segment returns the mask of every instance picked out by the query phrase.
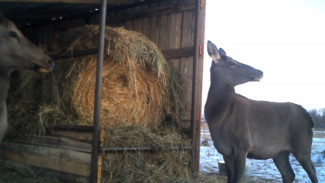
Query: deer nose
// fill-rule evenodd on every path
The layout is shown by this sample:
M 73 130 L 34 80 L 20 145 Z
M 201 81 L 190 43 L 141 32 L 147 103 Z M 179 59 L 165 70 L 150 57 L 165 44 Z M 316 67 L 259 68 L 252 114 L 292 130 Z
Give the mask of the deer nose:
M 262 78 L 263 76 L 263 72 L 261 70 L 257 70 L 256 72 L 259 77 Z

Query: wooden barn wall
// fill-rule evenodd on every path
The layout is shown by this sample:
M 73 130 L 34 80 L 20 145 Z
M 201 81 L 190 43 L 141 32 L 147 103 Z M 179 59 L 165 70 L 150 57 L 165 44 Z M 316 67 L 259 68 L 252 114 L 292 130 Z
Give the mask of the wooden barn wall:
M 181 117 L 185 129 L 190 129 L 191 121 L 192 90 L 193 70 L 194 41 L 195 15 L 195 1 L 184 3 L 181 5 L 167 5 L 163 7 L 154 7 L 154 8 L 146 6 L 140 8 L 136 8 L 132 11 L 129 10 L 127 14 L 137 15 L 137 11 L 141 14 L 139 18 L 128 20 L 116 21 L 113 17 L 127 16 L 125 12 L 108 16 L 108 23 L 114 26 L 121 26 L 127 28 L 125 29 L 134 30 L 142 33 L 145 35 L 157 45 L 164 54 L 169 64 L 182 78 L 183 94 L 181 99 L 185 108 L 185 110 Z M 113 20 L 113 24 L 109 22 Z M 144 10 L 147 13 L 143 13 Z

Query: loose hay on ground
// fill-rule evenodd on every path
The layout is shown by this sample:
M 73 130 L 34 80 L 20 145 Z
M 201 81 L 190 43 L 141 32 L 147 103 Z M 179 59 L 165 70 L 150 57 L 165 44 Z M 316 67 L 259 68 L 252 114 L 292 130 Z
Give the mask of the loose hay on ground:
M 187 138 L 181 135 L 174 128 L 162 128 L 158 131 L 154 131 L 147 128 L 139 127 L 136 128 L 128 126 L 124 126 L 117 129 L 111 130 L 107 133 L 107 139 L 111 139 L 106 145 L 113 147 L 119 146 L 120 147 L 145 147 L 149 146 L 162 148 L 161 152 L 131 152 L 109 153 L 105 154 L 103 161 L 103 181 L 106 182 L 176 182 L 187 181 L 191 179 L 190 166 L 190 151 L 167 151 L 167 148 L 181 146 L 190 146 L 190 140 Z

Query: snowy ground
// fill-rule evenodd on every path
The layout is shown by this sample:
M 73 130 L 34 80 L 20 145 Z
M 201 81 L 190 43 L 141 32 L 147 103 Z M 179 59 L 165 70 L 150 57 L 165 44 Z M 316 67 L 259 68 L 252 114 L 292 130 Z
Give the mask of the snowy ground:
M 218 167 L 218 161 L 223 160 L 222 156 L 216 151 L 211 140 L 209 130 L 203 125 L 201 132 L 201 138 L 200 161 L 200 171 L 206 173 L 210 174 L 214 174 L 219 172 Z M 251 160 L 249 159 L 245 162 L 251 164 L 252 168 L 252 176 L 248 178 L 253 181 L 256 181 L 260 179 L 270 179 L 275 181 L 273 182 L 282 182 L 281 176 L 274 164 L 272 159 L 266 160 Z M 325 181 L 325 131 L 315 131 L 314 134 L 312 149 L 312 160 L 317 171 L 318 178 L 320 183 Z M 295 183 L 309 183 L 310 181 L 307 174 L 293 156 L 291 156 L 290 161 L 293 169 L 296 175 Z

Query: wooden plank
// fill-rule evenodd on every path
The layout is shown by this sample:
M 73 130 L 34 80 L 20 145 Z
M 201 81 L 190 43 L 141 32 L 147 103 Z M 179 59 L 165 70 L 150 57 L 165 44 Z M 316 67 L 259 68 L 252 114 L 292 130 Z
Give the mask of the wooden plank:
M 92 136 L 93 136 L 92 132 L 81 132 L 75 131 L 59 130 L 51 130 L 50 134 L 55 136 L 59 136 L 73 139 L 77 140 L 88 141 L 92 141 Z
M 33 137 L 33 138 L 25 140 L 19 140 L 16 142 L 21 143 L 37 145 L 42 145 L 42 146 L 58 148 L 63 149 L 68 149 L 83 152 L 91 152 L 91 144 L 77 141 L 62 137 L 45 136 L 35 137 L 37 136 Z
M 174 3 L 170 5 L 160 6 L 155 7 L 157 8 L 150 8 L 144 9 L 140 11 L 135 11 L 129 10 L 122 15 L 118 13 L 118 10 L 114 11 L 110 11 L 112 12 L 108 17 L 108 23 L 112 24 L 129 20 L 140 19 L 146 17 L 150 17 L 166 15 L 173 13 L 176 13 L 184 11 L 194 10 L 195 8 L 195 4 L 192 0 L 191 2 L 178 3 Z
M 133 26 L 133 21 L 126 21 L 125 24 L 125 28 L 129 30 L 133 30 L 134 29 Z
M 190 110 L 186 110 L 182 112 L 182 116 L 179 118 L 184 121 L 188 121 L 190 126 L 191 115 L 191 111 Z
M 167 62 L 170 67 L 172 67 L 172 71 L 174 72 L 178 72 L 179 74 L 180 68 L 180 59 L 168 59 Z
M 183 92 L 182 99 L 185 110 L 184 114 L 182 116 L 182 121 L 187 124 L 181 124 L 184 126 L 190 126 L 191 114 L 192 97 L 193 67 L 194 45 L 194 12 L 192 11 L 185 11 L 187 12 L 183 12 L 182 25 L 181 46 L 182 47 L 193 47 L 193 51 L 191 57 L 185 57 L 181 58 L 180 69 L 180 73 L 183 80 Z
M 89 153 L 80 152 L 72 150 L 54 148 L 52 147 L 48 147 L 33 145 L 29 145 L 27 144 L 3 142 L 3 147 L 7 150 L 18 151 L 38 156 L 49 157 L 55 159 L 59 161 L 70 161 L 77 162 L 83 164 L 90 164 L 91 160 L 91 154 Z
M 124 22 L 119 22 L 113 25 L 110 26 L 119 27 L 125 27 L 125 26 Z
M 150 31 L 150 40 L 154 42 L 157 45 L 159 45 L 159 39 L 160 33 L 159 35 L 160 25 L 160 17 L 155 16 L 155 17 L 150 18 L 150 26 L 151 24 Z
M 141 24 L 142 28 L 141 26 L 142 34 L 143 34 L 148 38 L 150 39 L 151 34 L 150 32 L 151 28 L 151 24 L 150 23 L 149 18 L 144 18 L 142 19 L 141 20 Z
M 173 13 L 168 16 L 170 24 L 170 28 L 169 33 L 170 31 L 169 38 L 169 49 L 181 48 L 180 47 L 181 42 L 181 38 L 182 20 L 182 13 Z
M 181 47 L 193 47 L 194 45 L 194 17 L 194 12 L 192 11 L 185 11 L 183 15 L 182 33 Z
M 164 55 L 166 59 L 173 59 L 177 58 L 193 56 L 194 51 L 194 47 L 184 47 L 186 48 L 171 49 L 167 50 L 163 50 L 162 52 Z
M 182 57 L 181 60 L 180 72 L 183 82 L 183 92 L 182 99 L 185 110 L 191 110 L 192 98 L 192 90 L 193 72 L 193 57 Z
M 133 30 L 138 32 L 142 32 L 141 27 L 142 29 L 142 24 L 141 26 L 142 22 L 141 19 L 135 19 L 137 20 L 133 20 Z
M 183 120 L 181 126 L 181 132 L 185 134 L 190 134 L 191 124 L 191 120 Z
M 159 34 L 160 34 L 159 38 L 159 42 L 158 47 L 159 45 L 160 50 L 164 50 L 169 49 L 169 41 L 170 27 L 170 23 L 168 19 L 168 15 L 162 15 L 160 18 L 160 27 Z
M 89 164 L 85 164 L 68 161 L 67 160 L 63 161 L 59 161 L 56 159 L 45 157 L 27 154 L 27 153 L 10 150 L 2 149 L 0 149 L 0 156 L 2 159 L 9 160 L 15 162 L 22 163 L 38 167 L 51 169 L 64 172 L 82 176 L 87 176 L 87 178 L 90 174 L 90 166 Z

